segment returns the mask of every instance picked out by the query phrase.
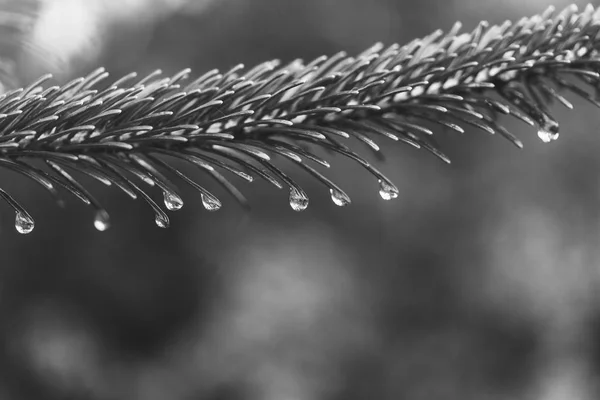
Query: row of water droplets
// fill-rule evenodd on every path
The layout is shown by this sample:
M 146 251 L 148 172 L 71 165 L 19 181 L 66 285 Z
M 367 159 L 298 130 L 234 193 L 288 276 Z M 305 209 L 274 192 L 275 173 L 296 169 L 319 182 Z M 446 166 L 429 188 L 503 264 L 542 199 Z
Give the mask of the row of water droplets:
M 163 191 L 163 198 L 165 206 L 169 211 L 178 211 L 183 207 L 184 203 L 180 196 L 176 193 L 172 191 Z M 106 210 L 101 209 L 96 212 L 94 223 L 95 228 L 99 231 L 106 231 L 110 226 L 110 217 Z M 202 203 L 205 209 L 209 211 L 215 211 L 221 208 L 221 203 L 215 198 L 209 196 L 202 193 L 201 196 Z M 169 228 L 169 221 L 163 214 L 155 213 L 155 222 L 158 227 L 165 228 Z
M 538 133 L 539 139 L 545 143 L 549 143 L 558 139 L 559 135 L 559 124 L 554 120 L 546 116 L 539 122 Z M 32 232 L 35 226 L 33 218 L 23 211 L 16 211 L 15 220 L 15 228 L 19 234 L 28 234 Z M 309 199 L 305 192 L 293 187 L 290 190 L 289 201 L 291 208 L 295 211 L 303 211 L 308 207 Z M 169 211 L 176 211 L 181 209 L 184 204 L 180 196 L 176 192 L 164 190 L 163 193 L 163 198 L 165 206 Z M 379 193 L 382 199 L 387 200 L 391 200 L 397 198 L 399 194 L 398 189 L 390 182 L 384 179 L 379 179 Z M 105 231 L 110 228 L 110 217 L 107 211 L 103 209 L 98 209 L 95 214 L 94 223 L 95 228 L 99 231 Z M 347 194 L 338 189 L 330 188 L 330 194 L 333 203 L 338 206 L 347 206 L 351 201 Z M 221 202 L 216 198 L 202 193 L 201 198 L 204 208 L 209 211 L 215 211 L 221 209 Z M 165 228 L 169 227 L 169 221 L 164 214 L 156 213 L 155 218 L 155 222 L 158 227 Z
M 550 118 L 546 118 L 540 123 L 538 131 L 538 136 L 544 143 L 548 143 L 558 139 L 559 135 L 558 127 L 558 123 Z M 291 188 L 289 198 L 290 207 L 295 211 L 303 211 L 308 207 L 309 199 L 307 195 L 302 191 L 295 188 Z M 18 233 L 25 234 L 31 233 L 35 226 L 33 218 L 24 212 L 17 211 L 15 218 L 15 227 Z M 398 189 L 391 183 L 383 179 L 379 179 L 379 193 L 382 199 L 387 200 L 391 200 L 397 198 L 399 194 Z M 170 211 L 176 211 L 181 209 L 184 204 L 180 196 L 174 192 L 170 191 L 164 191 L 163 196 L 165 207 Z M 94 222 L 95 228 L 99 231 L 105 231 L 110 228 L 110 217 L 107 211 L 103 209 L 98 209 L 95 215 Z M 345 206 L 350 204 L 350 198 L 343 192 L 337 189 L 330 188 L 330 194 L 333 203 L 338 206 Z M 210 211 L 215 211 L 221 208 L 221 204 L 218 199 L 202 193 L 201 198 L 204 208 Z M 162 215 L 157 213 L 155 216 L 155 222 L 158 227 L 165 228 L 169 227 L 169 221 Z
M 546 116 L 539 124 L 538 136 L 543 143 L 548 143 L 558 139 L 559 135 L 559 124 L 554 120 Z M 309 199 L 305 192 L 293 187 L 290 190 L 289 201 L 291 208 L 295 211 L 303 211 L 309 206 Z M 379 179 L 379 194 L 382 199 L 387 200 L 397 199 L 400 191 L 390 182 L 384 179 Z M 175 211 L 183 208 L 183 202 L 180 196 L 173 192 L 164 191 L 164 202 L 167 209 L 171 211 Z M 330 188 L 331 201 L 339 207 L 349 205 L 351 201 L 347 194 L 337 189 Z M 106 230 L 109 225 L 108 220 L 108 215 L 105 210 L 100 210 L 96 215 L 95 224 L 96 228 L 101 231 Z M 212 198 L 204 194 L 201 194 L 202 202 L 205 208 L 210 211 L 216 211 L 222 206 L 216 198 Z M 26 229 L 17 229 L 22 233 L 29 233 L 33 228 L 33 219 L 25 219 L 21 215 L 21 220 Z M 165 228 L 169 226 L 169 222 L 162 217 L 161 215 L 157 214 L 155 220 L 158 227 Z M 29 228 L 29 232 L 24 231 Z
M 295 211 L 303 211 L 308 207 L 309 199 L 305 192 L 291 187 L 290 192 L 289 200 L 291 208 Z M 379 181 L 379 193 L 382 199 L 387 200 L 391 200 L 397 198 L 399 194 L 398 190 L 391 182 L 381 179 Z M 351 200 L 347 194 L 338 189 L 330 188 L 331 199 L 334 204 L 341 207 L 350 204 Z
M 163 191 L 163 200 L 166 208 L 170 211 L 177 211 L 183 208 L 184 203 L 181 197 L 176 193 L 172 191 Z M 110 226 L 110 218 L 108 214 L 105 210 L 97 210 L 95 218 L 94 225 L 98 231 L 106 231 Z M 218 199 L 202 193 L 200 198 L 205 209 L 209 211 L 216 211 L 221 208 L 221 204 Z M 165 214 L 155 213 L 155 222 L 158 227 L 163 228 L 168 228 L 170 224 L 168 218 L 165 218 Z
M 35 226 L 34 219 L 25 212 L 17 211 L 15 219 L 15 227 L 18 233 L 25 234 L 31 233 Z M 308 207 L 309 201 L 308 196 L 302 191 L 295 188 L 291 188 L 290 193 L 289 200 L 291 208 L 295 211 L 303 211 Z M 170 191 L 163 191 L 163 198 L 165 206 L 169 211 L 176 211 L 181 209 L 184 204 L 180 196 L 174 192 Z M 95 214 L 93 225 L 97 230 L 102 232 L 108 230 L 111 225 L 110 216 L 106 210 L 102 209 L 98 209 Z M 398 189 L 391 183 L 380 179 L 379 182 L 380 187 L 379 194 L 385 200 L 390 200 L 398 197 Z M 333 203 L 338 206 L 347 206 L 351 201 L 347 194 L 337 189 L 331 188 L 330 192 Z M 221 204 L 218 199 L 202 193 L 201 198 L 204 208 L 210 211 L 215 211 L 221 209 Z M 169 221 L 163 214 L 155 213 L 155 222 L 158 227 L 165 228 L 169 227 Z
M 15 215 L 15 228 L 18 233 L 25 234 L 31 233 L 35 227 L 35 223 L 32 217 L 26 213 L 18 210 Z M 110 216 L 106 210 L 102 209 L 98 209 L 95 214 L 93 223 L 95 228 L 99 231 L 103 232 L 109 229 L 111 225 Z M 184 204 L 180 196 L 174 192 L 168 191 L 164 191 L 163 196 L 165 207 L 170 211 L 176 211 L 181 209 Z M 209 211 L 215 211 L 221 209 L 221 204 L 218 199 L 202 193 L 201 198 L 204 208 Z M 165 219 L 164 215 L 156 213 L 155 218 L 156 225 L 162 228 L 167 228 L 169 225 L 169 220 Z
M 555 120 L 544 114 L 542 114 L 541 118 L 538 122 L 538 136 L 541 141 L 545 143 L 549 143 L 558 139 L 559 135 L 559 124 Z M 303 211 L 308 207 L 309 199 L 305 193 L 295 188 L 291 188 L 289 199 L 292 209 L 296 211 Z M 390 182 L 384 179 L 379 179 L 379 193 L 382 199 L 387 200 L 391 200 L 397 198 L 399 194 L 398 189 Z M 350 202 L 350 198 L 343 192 L 337 189 L 330 188 L 331 199 L 336 206 L 347 206 Z

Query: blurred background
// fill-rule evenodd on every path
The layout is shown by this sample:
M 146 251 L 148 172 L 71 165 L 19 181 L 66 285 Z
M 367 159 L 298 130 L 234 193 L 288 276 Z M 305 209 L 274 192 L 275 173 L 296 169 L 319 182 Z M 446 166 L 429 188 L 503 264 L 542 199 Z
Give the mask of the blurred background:
M 291 169 L 312 200 L 302 215 L 290 210 L 286 191 L 277 191 L 259 182 L 242 186 L 254 208 L 247 213 L 209 180 L 201 181 L 225 202 L 220 212 L 206 213 L 196 192 L 181 185 L 186 207 L 174 214 L 170 230 L 155 228 L 152 211 L 115 190 L 89 185 L 112 215 L 113 227 L 105 233 L 94 230 L 92 212 L 74 200 L 62 210 L 33 184 L 0 170 L 0 184 L 26 205 L 38 223 L 34 232 L 24 237 L 13 230 L 14 214 L 8 207 L 0 207 L 0 399 L 183 400 L 489 399 L 588 400 L 600 397 L 600 197 L 597 129 L 600 117 L 592 106 L 573 98 L 575 111 L 554 110 L 562 127 L 559 141 L 544 146 L 531 128 L 507 119 L 505 125 L 526 143 L 521 152 L 502 139 L 470 130 L 459 138 L 443 132 L 437 138 L 454 163 L 448 167 L 423 151 L 387 142 L 386 160 L 376 165 L 400 187 L 400 198 L 386 203 L 379 198 L 377 182 L 358 166 L 337 156 L 328 175 L 350 194 L 354 203 L 342 209 L 332 204 L 327 191 L 297 170 Z M 159 67 L 168 74 L 190 66 L 197 75 L 214 68 L 228 69 L 241 61 L 248 66 L 270 59 L 309 59 L 343 50 L 356 54 L 375 42 L 403 43 L 459 21 L 470 31 L 482 18 L 496 24 L 541 12 L 551 4 L 563 9 L 570 1 L 552 0 L 1 0 L 2 20 L 13 27 L 0 40 L 9 76 L 20 86 L 49 71 L 60 83 L 104 65 L 114 78 L 135 70 L 143 75 Z

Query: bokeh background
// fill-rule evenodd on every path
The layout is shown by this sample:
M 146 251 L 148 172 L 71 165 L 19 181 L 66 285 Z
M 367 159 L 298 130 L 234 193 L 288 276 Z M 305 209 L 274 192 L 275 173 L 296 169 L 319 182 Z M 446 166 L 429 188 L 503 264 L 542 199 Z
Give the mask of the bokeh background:
M 212 214 L 202 209 L 198 193 L 182 186 L 186 207 L 173 215 L 170 230 L 157 229 L 150 209 L 115 190 L 89 184 L 111 213 L 114 226 L 104 234 L 93 229 L 91 211 L 74 201 L 62 210 L 32 183 L 0 170 L 0 184 L 26 205 L 38 222 L 33 234 L 20 236 L 13 229 L 14 213 L 7 207 L 0 209 L 0 399 L 183 400 L 489 399 L 588 400 L 600 398 L 600 198 L 598 148 L 599 113 L 592 106 L 574 98 L 575 111 L 554 110 L 561 124 L 560 140 L 544 146 L 530 128 L 507 119 L 506 126 L 526 142 L 524 151 L 517 150 L 505 140 L 470 130 L 463 136 L 438 135 L 439 142 L 455 162 L 448 167 L 424 152 L 390 142 L 385 148 L 386 160 L 376 164 L 400 187 L 400 198 L 386 203 L 379 198 L 377 182 L 357 166 L 337 156 L 328 175 L 352 196 L 352 205 L 338 209 L 320 185 L 291 168 L 312 198 L 309 208 L 301 215 L 290 210 L 286 194 L 258 182 L 242 186 L 254 208 L 246 213 L 208 180 L 200 181 L 223 196 L 224 208 Z M 215 67 L 225 69 L 242 62 L 249 66 L 270 59 L 309 59 L 343 50 L 356 54 L 376 41 L 403 43 L 460 20 L 469 31 L 482 19 L 497 23 L 539 13 L 549 6 L 566 7 L 571 1 L 527 0 L 1 0 L 4 21 L 20 23 L 0 41 L 15 82 L 23 84 L 50 70 L 61 83 L 104 65 L 114 78 L 134 70 L 143 75 L 159 67 L 168 74 L 190 66 L 197 75 Z

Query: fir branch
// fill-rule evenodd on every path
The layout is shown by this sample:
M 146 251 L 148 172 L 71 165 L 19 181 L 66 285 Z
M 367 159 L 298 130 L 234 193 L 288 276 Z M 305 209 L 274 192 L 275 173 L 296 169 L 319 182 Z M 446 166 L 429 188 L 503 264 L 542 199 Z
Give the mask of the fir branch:
M 451 162 L 433 141 L 431 124 L 461 133 L 469 125 L 490 133 L 499 133 L 519 148 L 523 143 L 497 122 L 497 114 L 510 115 L 538 128 L 538 137 L 546 143 L 557 139 L 560 128 L 547 107 L 555 100 L 572 109 L 562 92 L 571 92 L 599 107 L 598 94 L 589 93 L 588 88 L 600 89 L 600 11 L 589 5 L 580 13 L 574 5 L 556 14 L 552 8 L 539 15 L 494 27 L 482 22 L 470 33 L 461 34 L 458 22 L 446 35 L 441 30 L 403 46 L 378 44 L 353 58 L 342 52 L 307 63 L 297 60 L 285 65 L 273 60 L 246 70 L 241 64 L 226 72 L 211 71 L 190 82 L 188 69 L 170 77 L 160 77 L 160 70 L 132 84 L 136 74 L 128 74 L 103 90 L 99 88 L 108 75 L 102 68 L 62 86 L 43 87 L 50 74 L 27 87 L 4 94 L 0 99 L 0 165 L 33 180 L 56 196 L 60 187 L 95 209 L 95 228 L 105 231 L 110 225 L 108 213 L 72 174 L 73 170 L 119 188 L 131 198 L 144 200 L 154 211 L 158 227 L 168 227 L 170 218 L 139 185 L 157 186 L 163 193 L 165 207 L 171 212 L 184 206 L 174 181 L 178 179 L 196 188 L 207 211 L 221 208 L 220 199 L 171 164 L 174 158 L 188 162 L 213 177 L 244 206 L 248 200 L 219 170 L 224 170 L 250 182 L 259 176 L 277 188 L 288 187 L 291 208 L 299 212 L 309 206 L 306 192 L 273 161 L 275 155 L 292 161 L 329 188 L 333 202 L 340 207 L 350 203 L 350 198 L 343 190 L 311 165 L 328 168 L 330 163 L 312 152 L 316 147 L 346 156 L 362 165 L 379 180 L 381 198 L 388 200 L 398 197 L 398 188 L 359 153 L 342 142 L 353 137 L 376 153 L 380 150 L 379 139 L 397 140 L 428 151 L 445 162 Z M 12 196 L 0 188 L 0 196 L 16 211 L 16 229 L 21 233 L 32 232 L 34 220 Z

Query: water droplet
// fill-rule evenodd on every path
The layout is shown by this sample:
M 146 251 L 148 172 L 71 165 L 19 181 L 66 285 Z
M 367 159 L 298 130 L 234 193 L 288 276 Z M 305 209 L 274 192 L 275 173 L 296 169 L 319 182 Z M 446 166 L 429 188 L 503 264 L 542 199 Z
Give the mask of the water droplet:
M 331 198 L 334 204 L 338 206 L 344 206 L 348 205 L 351 201 L 350 199 L 345 193 L 335 189 L 331 188 L 330 187 Z
M 384 180 L 379 179 L 379 183 L 380 187 L 379 193 L 381 197 L 385 200 L 389 200 L 397 198 L 399 194 L 399 191 L 391 182 Z
M 301 211 L 305 210 L 308 206 L 309 200 L 305 193 L 295 188 L 291 188 L 290 193 L 289 200 L 291 208 L 295 211 Z
M 94 226 L 98 231 L 103 232 L 110 228 L 110 219 L 109 215 L 106 210 L 101 209 L 103 210 L 98 210 L 95 215 L 94 222 Z
M 548 143 L 558 139 L 559 135 L 559 124 L 555 121 L 548 117 L 544 115 L 543 120 L 539 125 L 538 136 L 544 143 Z
M 18 232 L 22 234 L 28 234 L 33 231 L 34 227 L 34 220 L 28 215 L 22 212 L 16 212 L 15 223 L 15 227 Z
M 180 196 L 173 192 L 168 191 L 164 191 L 163 193 L 164 203 L 166 207 L 169 211 L 175 211 L 180 210 L 183 206 L 183 202 Z
M 202 203 L 206 210 L 211 211 L 215 211 L 220 209 L 222 204 L 221 203 L 216 197 L 207 195 L 206 196 L 203 192 L 201 195 Z
M 167 216 L 162 214 L 158 214 L 158 212 L 155 216 L 155 222 L 158 227 L 163 228 L 168 228 L 170 224 L 170 222 Z

